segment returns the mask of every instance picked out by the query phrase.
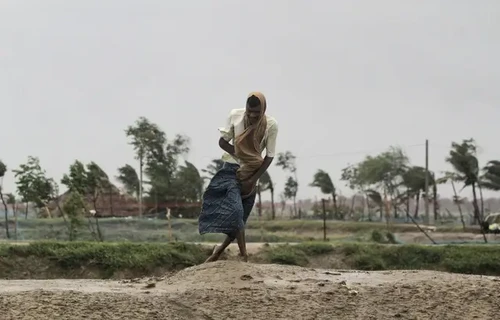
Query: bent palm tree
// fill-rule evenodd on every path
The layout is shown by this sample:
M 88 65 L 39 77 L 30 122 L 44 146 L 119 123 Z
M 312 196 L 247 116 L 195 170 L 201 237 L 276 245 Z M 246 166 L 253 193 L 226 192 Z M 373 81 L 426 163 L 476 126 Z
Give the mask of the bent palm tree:
M 450 163 L 455 171 L 457 180 L 464 184 L 463 188 L 472 187 L 474 215 L 474 223 L 482 225 L 482 219 L 479 208 L 476 189 L 479 183 L 479 167 L 478 160 L 476 157 L 476 147 L 475 142 L 472 138 L 467 140 L 463 140 L 460 144 L 453 142 L 452 144 L 452 148 L 449 153 L 449 157 L 445 160 Z M 486 236 L 482 227 L 484 241 L 487 242 Z
M 492 161 L 489 161 L 485 168 L 483 169 L 484 173 L 482 177 L 481 178 L 481 184 L 484 188 L 495 191 L 500 191 L 500 161 L 496 160 Z
M 200 170 L 204 173 L 208 174 L 208 176 L 204 176 L 203 179 L 209 180 L 210 179 L 221 169 L 222 169 L 224 162 L 222 159 L 213 159 L 209 165 L 207 165 L 207 167 L 208 168 Z
M 336 189 L 328 173 L 320 169 L 318 169 L 313 178 L 313 182 L 309 186 L 321 188 L 320 189 L 323 194 L 333 195 L 332 196 L 335 214 L 338 220 L 340 217 L 337 202 L 337 198 Z
M 402 174 L 403 184 L 407 189 L 408 195 L 415 198 L 415 207 L 414 218 L 418 218 L 419 206 L 421 194 L 425 191 L 425 184 L 426 172 L 425 168 L 418 166 L 411 166 Z M 435 201 L 434 206 L 436 210 L 437 193 L 437 189 L 433 174 L 429 172 L 428 178 L 429 186 L 433 186 L 434 200 Z M 425 201 L 429 201 L 426 198 Z
M 137 172 L 131 165 L 127 164 L 125 166 L 118 168 L 119 175 L 116 178 L 124 187 L 127 193 L 135 197 L 139 197 L 140 187 L 140 181 Z
M 201 200 L 203 193 L 204 181 L 195 165 L 185 160 L 185 165 L 179 167 L 179 171 L 177 173 L 176 180 L 178 185 L 177 188 L 180 195 L 179 197 L 185 198 L 187 200 L 193 202 L 197 202 Z

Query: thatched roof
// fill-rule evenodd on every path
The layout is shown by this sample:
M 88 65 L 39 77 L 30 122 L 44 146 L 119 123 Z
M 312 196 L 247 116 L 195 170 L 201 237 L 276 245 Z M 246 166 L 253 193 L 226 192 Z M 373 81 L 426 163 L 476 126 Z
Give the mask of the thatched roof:
M 109 217 L 114 216 L 121 217 L 138 215 L 139 211 L 138 208 L 139 204 L 136 198 L 126 194 L 122 193 L 116 186 L 112 185 L 110 190 L 105 190 L 98 196 L 95 207 L 98 216 L 103 217 Z M 51 202 L 48 207 L 51 212 L 52 216 L 60 216 L 60 213 L 55 202 Z M 61 207 L 70 195 L 70 191 L 67 191 L 58 197 L 58 201 Z M 88 195 L 84 198 L 89 209 L 94 209 L 93 196 Z

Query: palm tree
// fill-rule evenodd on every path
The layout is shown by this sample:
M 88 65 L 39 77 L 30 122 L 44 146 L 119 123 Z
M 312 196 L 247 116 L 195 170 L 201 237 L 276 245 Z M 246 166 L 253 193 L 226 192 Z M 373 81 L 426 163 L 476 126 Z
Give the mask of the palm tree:
M 340 217 L 337 202 L 337 198 L 336 189 L 328 173 L 318 168 L 318 171 L 314 174 L 313 181 L 309 186 L 321 188 L 320 189 L 323 194 L 333 195 L 332 196 L 335 214 L 338 220 Z
M 450 182 L 454 193 L 453 200 L 454 204 L 456 204 L 459 211 L 461 221 L 464 231 L 466 228 L 461 205 L 462 204 L 462 200 L 459 196 L 456 189 L 454 181 L 457 181 L 457 176 L 455 173 L 449 172 L 445 172 L 443 177 L 439 179 L 436 180 L 436 184 L 441 184 L 445 183 Z
M 222 169 L 224 162 L 222 159 L 213 159 L 210 164 L 208 164 L 206 169 L 204 169 L 200 170 L 204 173 L 208 174 L 209 175 L 202 178 L 208 180 L 212 178 L 220 169 Z
M 500 191 L 500 161 L 496 160 L 492 160 L 494 161 L 489 161 L 487 165 L 484 169 L 484 173 L 482 177 L 481 178 L 481 186 L 487 189 L 496 191 Z
M 407 192 L 410 197 L 415 197 L 415 206 L 414 219 L 418 218 L 419 207 L 421 194 L 425 191 L 425 185 L 426 169 L 422 167 L 418 166 L 413 166 L 408 168 L 402 175 L 403 185 L 407 188 Z M 429 172 L 428 180 L 429 186 L 433 186 L 433 193 L 435 214 L 436 216 L 437 188 L 434 179 L 434 175 Z M 425 201 L 429 201 L 427 198 Z
M 191 202 L 197 202 L 201 200 L 203 193 L 204 181 L 195 165 L 185 160 L 185 166 L 180 166 L 175 179 L 177 186 L 179 199 L 184 199 Z
M 274 194 L 274 187 L 273 182 L 268 172 L 266 171 L 261 177 L 259 180 L 257 187 L 258 200 L 259 204 L 259 216 L 263 215 L 262 214 L 262 210 L 261 193 L 262 192 L 269 190 L 271 194 L 272 221 L 273 220 L 275 219 L 275 215 Z
M 135 169 L 131 165 L 127 164 L 125 166 L 118 168 L 119 175 L 116 178 L 124 187 L 127 193 L 135 197 L 139 197 L 140 189 L 140 180 L 138 175 Z
M 445 160 L 451 164 L 455 171 L 457 180 L 464 184 L 463 188 L 468 187 L 472 187 L 474 215 L 474 223 L 482 225 L 482 216 L 481 218 L 478 202 L 476 188 L 479 184 L 479 167 L 478 160 L 476 156 L 476 147 L 475 142 L 472 138 L 467 140 L 463 140 L 460 144 L 453 142 L 452 144 L 452 148 L 449 153 L 449 157 Z M 486 236 L 482 227 L 484 241 L 487 242 Z

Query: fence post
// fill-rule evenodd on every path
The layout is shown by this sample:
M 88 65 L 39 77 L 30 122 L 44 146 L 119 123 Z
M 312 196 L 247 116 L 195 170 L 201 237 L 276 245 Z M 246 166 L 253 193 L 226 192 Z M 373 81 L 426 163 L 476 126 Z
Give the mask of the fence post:
M 325 205 L 326 200 L 324 199 L 322 199 L 322 203 L 323 217 L 323 240 L 326 241 L 327 241 L 326 232 L 326 203 Z
M 172 232 L 171 217 L 171 213 L 170 208 L 167 208 L 167 217 L 168 221 L 169 237 L 169 242 L 172 242 Z

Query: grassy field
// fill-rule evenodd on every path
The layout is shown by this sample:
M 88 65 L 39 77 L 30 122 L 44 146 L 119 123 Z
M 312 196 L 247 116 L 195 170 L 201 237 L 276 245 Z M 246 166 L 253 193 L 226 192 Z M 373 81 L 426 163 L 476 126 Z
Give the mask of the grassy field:
M 323 240 L 323 222 L 319 220 L 287 220 L 265 221 L 250 220 L 247 225 L 247 242 L 293 242 Z M 120 219 L 109 218 L 98 220 L 106 241 L 155 242 L 164 242 L 169 240 L 168 224 L 167 220 L 149 219 Z M 17 240 L 68 240 L 67 230 L 62 219 L 30 219 L 26 220 L 20 219 L 18 223 L 18 233 Z M 381 232 L 387 232 L 388 226 L 384 223 L 327 221 L 327 237 L 332 240 L 343 241 L 363 241 L 370 237 L 373 230 L 377 230 Z M 198 234 L 197 220 L 181 219 L 173 219 L 172 224 L 173 240 L 188 242 L 217 242 L 222 240 L 223 236 L 210 234 L 202 236 Z M 412 224 L 395 224 L 389 226 L 389 232 L 394 233 L 419 232 L 417 227 Z M 83 241 L 92 241 L 93 237 L 88 228 L 88 222 L 84 221 L 78 230 L 77 239 Z M 436 231 L 445 233 L 462 232 L 462 228 L 456 227 L 438 227 Z M 0 239 L 5 239 L 5 227 L 0 225 Z M 477 228 L 471 228 L 465 231 L 478 233 Z M 12 226 L 10 234 L 14 234 Z
M 158 276 L 203 262 L 210 253 L 210 246 L 179 243 L 162 244 L 148 243 L 49 242 L 36 242 L 25 246 L 16 246 L 5 244 L 0 244 L 0 278 L 15 279 L 89 278 L 129 278 L 143 276 Z M 264 246 L 250 257 L 251 262 L 296 265 L 307 267 L 336 268 L 366 270 L 421 269 L 487 275 L 500 275 L 498 264 L 500 260 L 500 251 L 498 246 L 471 245 L 428 246 L 406 245 L 390 245 L 359 243 L 329 243 L 305 242 L 295 245 Z

